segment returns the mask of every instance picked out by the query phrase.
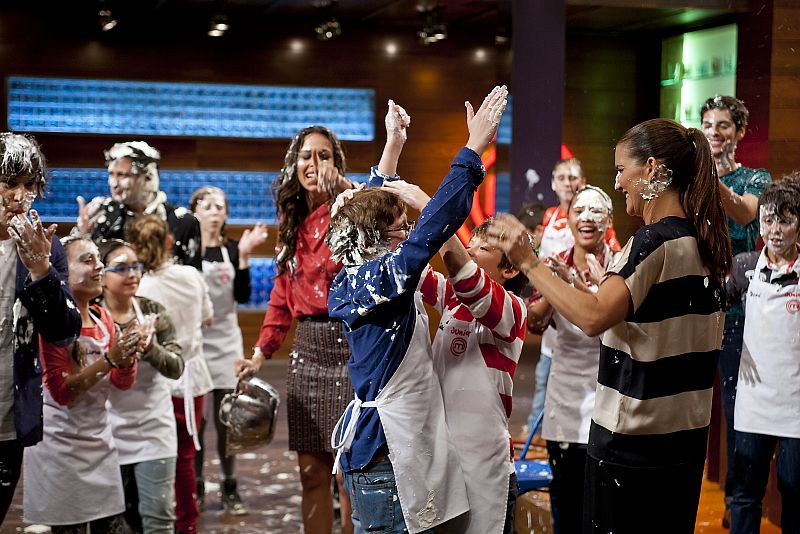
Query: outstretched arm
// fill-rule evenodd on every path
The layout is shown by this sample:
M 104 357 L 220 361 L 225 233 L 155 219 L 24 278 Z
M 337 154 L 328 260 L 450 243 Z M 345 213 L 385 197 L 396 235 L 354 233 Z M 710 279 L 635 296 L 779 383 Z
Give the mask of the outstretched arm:
M 393 100 L 388 100 L 388 110 L 385 118 L 385 122 L 387 137 L 386 143 L 378 166 L 378 172 L 385 176 L 395 176 L 397 171 L 397 164 L 405 142 L 407 138 L 407 129 L 410 125 L 411 121 L 410 117 L 402 107 L 396 104 Z
M 630 292 L 622 276 L 612 276 L 606 279 L 596 294 L 589 293 L 573 287 L 558 276 L 540 261 L 530 244 L 525 227 L 512 216 L 503 214 L 496 217 L 487 232 L 487 241 L 490 245 L 500 247 L 515 266 L 527 275 L 529 280 L 551 305 L 569 321 L 576 325 L 588 336 L 596 336 L 625 319 L 633 305 Z

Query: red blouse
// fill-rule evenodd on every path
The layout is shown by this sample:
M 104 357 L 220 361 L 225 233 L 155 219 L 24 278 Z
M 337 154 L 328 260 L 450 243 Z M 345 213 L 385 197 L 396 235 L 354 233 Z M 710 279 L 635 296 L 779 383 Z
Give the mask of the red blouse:
M 331 258 L 331 253 L 324 240 L 330 220 L 330 204 L 325 203 L 314 211 L 299 225 L 296 251 L 295 256 L 296 266 L 292 272 L 286 271 L 275 279 L 268 306 L 256 345 L 268 359 L 281 345 L 285 338 L 293 320 L 304 316 L 328 314 L 328 292 L 333 280 L 341 268 L 341 264 L 335 263 Z

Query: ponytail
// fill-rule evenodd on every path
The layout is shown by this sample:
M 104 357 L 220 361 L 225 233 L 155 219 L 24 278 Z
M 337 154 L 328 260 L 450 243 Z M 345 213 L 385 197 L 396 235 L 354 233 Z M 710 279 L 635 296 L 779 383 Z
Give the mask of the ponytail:
M 731 270 L 732 252 L 726 217 L 720 196 L 718 178 L 708 142 L 702 132 L 694 128 L 686 128 L 674 121 L 667 119 L 652 119 L 636 125 L 625 133 L 618 143 L 627 145 L 630 155 L 641 164 L 651 156 L 673 173 L 670 187 L 678 192 L 683 209 L 695 229 L 700 257 L 715 283 L 721 284 Z
M 716 167 L 713 161 L 708 141 L 702 131 L 694 128 L 689 128 L 686 135 L 694 146 L 694 180 L 690 180 L 687 188 L 681 198 L 683 208 L 696 230 L 699 250 L 704 264 L 710 271 L 713 279 L 721 284 L 730 272 L 732 260 L 732 247 L 728 231 L 727 218 L 722 204 Z

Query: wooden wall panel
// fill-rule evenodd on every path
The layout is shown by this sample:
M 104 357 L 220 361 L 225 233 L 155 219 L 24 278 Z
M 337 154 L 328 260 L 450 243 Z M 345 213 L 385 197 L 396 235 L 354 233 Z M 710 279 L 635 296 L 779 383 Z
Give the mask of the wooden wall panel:
M 631 36 L 567 33 L 564 128 L 564 142 L 582 162 L 589 182 L 602 188 L 611 196 L 615 210 L 614 226 L 622 243 L 642 224 L 640 220 L 631 218 L 625 213 L 624 198 L 613 190 L 615 174 L 613 150 L 617 140 L 631 127 L 639 122 L 658 116 L 658 97 L 660 58 L 660 38 L 651 36 Z

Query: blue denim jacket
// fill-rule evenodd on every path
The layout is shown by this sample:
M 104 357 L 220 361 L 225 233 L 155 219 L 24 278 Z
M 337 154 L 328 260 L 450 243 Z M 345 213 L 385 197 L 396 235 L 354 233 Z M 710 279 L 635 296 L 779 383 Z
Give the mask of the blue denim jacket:
M 14 413 L 17 438 L 23 446 L 31 446 L 41 441 L 43 428 L 42 411 L 43 402 L 42 391 L 42 368 L 39 355 L 39 335 L 48 342 L 60 346 L 69 345 L 80 335 L 81 319 L 68 285 L 68 271 L 66 254 L 59 240 L 54 236 L 51 247 L 50 272 L 42 279 L 31 281 L 28 270 L 17 257 L 15 298 L 21 305 L 14 329 Z
M 355 394 L 363 401 L 372 401 L 392 377 L 409 351 L 419 349 L 411 343 L 416 321 L 414 294 L 425 267 L 447 239 L 453 235 L 469 215 L 475 191 L 484 179 L 485 171 L 478 154 L 464 146 L 453 160 L 450 171 L 431 200 L 422 210 L 417 226 L 395 252 L 388 252 L 361 265 L 344 267 L 334 280 L 328 298 L 329 315 L 345 324 L 345 336 L 351 349 L 348 367 Z M 367 409 L 360 415 L 351 449 L 341 456 L 342 471 L 347 472 L 364 467 L 387 440 L 376 409 Z M 370 187 L 381 185 L 382 179 L 373 172 L 370 181 Z M 348 412 L 343 426 L 347 425 L 350 416 Z

